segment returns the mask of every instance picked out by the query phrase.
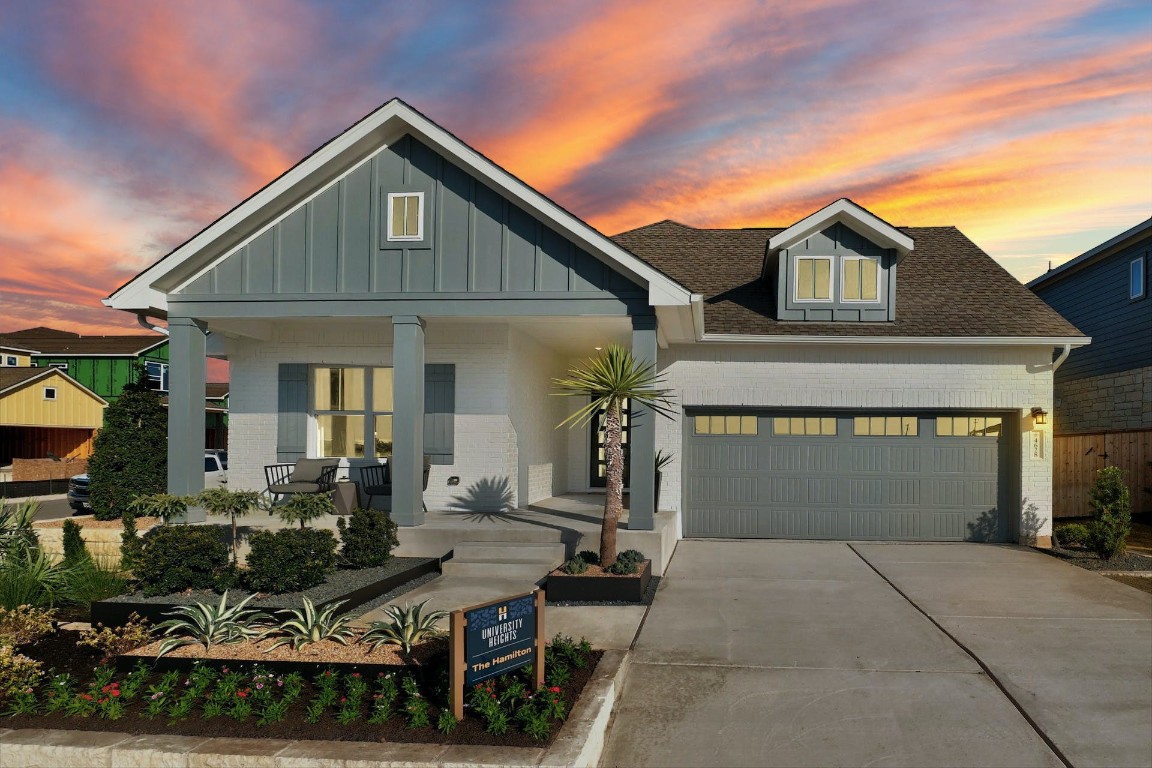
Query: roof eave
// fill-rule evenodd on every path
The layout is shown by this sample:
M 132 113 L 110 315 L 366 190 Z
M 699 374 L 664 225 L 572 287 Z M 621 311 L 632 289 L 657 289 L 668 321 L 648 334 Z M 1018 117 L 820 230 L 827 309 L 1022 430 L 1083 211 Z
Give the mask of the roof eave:
M 902 259 L 914 249 L 914 242 L 912 238 L 847 198 L 842 198 L 799 221 L 769 239 L 768 248 L 774 251 L 791 246 L 837 223 L 845 224 L 879 245 L 894 249 L 898 255 L 898 259 Z

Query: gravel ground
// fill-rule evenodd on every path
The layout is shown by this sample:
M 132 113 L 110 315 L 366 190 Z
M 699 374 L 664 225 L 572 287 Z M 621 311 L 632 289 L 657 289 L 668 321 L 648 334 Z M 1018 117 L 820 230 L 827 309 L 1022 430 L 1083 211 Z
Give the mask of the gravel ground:
M 1152 571 L 1152 556 L 1141 554 L 1130 550 L 1125 553 L 1110 560 L 1101 560 L 1097 554 L 1089 550 L 1081 548 L 1064 548 L 1055 546 L 1050 550 L 1041 550 L 1051 555 L 1088 570 L 1097 571 L 1110 571 L 1131 572 Z
M 402 595 L 415 589 L 440 577 L 439 573 L 428 573 L 409 581 L 371 601 L 365 603 L 352 609 L 347 615 L 353 618 L 353 625 L 359 623 L 355 620 L 369 611 L 386 605 Z

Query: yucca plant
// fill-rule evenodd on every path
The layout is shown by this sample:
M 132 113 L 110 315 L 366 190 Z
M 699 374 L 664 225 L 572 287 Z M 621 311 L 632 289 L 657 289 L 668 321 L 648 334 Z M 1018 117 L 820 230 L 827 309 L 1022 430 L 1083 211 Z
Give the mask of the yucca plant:
M 197 602 L 194 606 L 180 606 L 164 615 L 176 617 L 157 625 L 156 629 L 163 630 L 163 635 L 175 635 L 163 641 L 158 650 L 158 658 L 179 647 L 191 644 L 202 644 L 207 651 L 213 645 L 237 643 L 264 635 L 272 618 L 268 614 L 251 609 L 246 609 L 246 604 L 256 596 L 251 595 L 233 606 L 227 606 L 229 592 L 225 591 L 216 607 Z
M 337 609 L 347 601 L 340 601 L 326 605 L 318 611 L 310 598 L 303 597 L 303 610 L 285 610 L 278 613 L 290 617 L 268 633 L 276 632 L 285 634 L 264 651 L 268 652 L 282 645 L 291 644 L 295 650 L 300 650 L 304 646 L 325 640 L 332 640 L 347 646 L 349 640 L 354 633 L 349 625 L 350 617 L 336 615 Z
M 426 640 L 442 636 L 444 632 L 436 626 L 438 622 L 448 616 L 448 611 L 434 610 L 425 614 L 424 609 L 428 600 L 414 605 L 390 606 L 385 610 L 390 620 L 373 622 L 368 630 L 361 636 L 360 642 L 370 645 L 373 652 L 383 645 L 398 645 L 405 654 L 410 654 L 413 647 Z
M 584 365 L 570 370 L 567 378 L 552 380 L 558 391 L 553 395 L 586 397 L 590 400 L 558 426 L 584 426 L 603 413 L 605 434 L 606 474 L 605 506 L 600 540 L 600 563 L 605 569 L 616 561 L 616 536 L 618 520 L 623 510 L 623 458 L 621 420 L 622 407 L 626 401 L 644 405 L 655 413 L 671 417 L 670 390 L 661 388 L 663 380 L 655 371 L 655 366 L 643 364 L 621 346 L 613 344 L 606 348 L 599 357 L 587 360 Z M 635 473 L 646 468 L 633 467 Z

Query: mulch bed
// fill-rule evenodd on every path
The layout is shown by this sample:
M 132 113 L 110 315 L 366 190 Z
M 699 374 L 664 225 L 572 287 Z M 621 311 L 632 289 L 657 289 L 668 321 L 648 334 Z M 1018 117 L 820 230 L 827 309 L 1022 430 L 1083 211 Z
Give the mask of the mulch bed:
M 1063 547 L 1055 546 L 1049 550 L 1041 550 L 1053 556 L 1085 569 L 1093 571 L 1110 571 L 1131 572 L 1152 571 L 1152 556 L 1141 554 L 1130 550 L 1110 560 L 1103 560 L 1093 551 L 1080 547 Z

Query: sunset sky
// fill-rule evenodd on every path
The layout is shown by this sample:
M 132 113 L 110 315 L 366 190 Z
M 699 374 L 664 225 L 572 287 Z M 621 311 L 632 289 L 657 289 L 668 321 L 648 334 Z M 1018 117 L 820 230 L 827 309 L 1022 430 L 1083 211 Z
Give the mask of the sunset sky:
M 101 307 L 101 298 L 332 136 L 396 95 L 608 235 L 668 217 L 694 226 L 785 226 L 840 196 L 850 197 L 896 225 L 956 225 L 1023 281 L 1152 216 L 1152 3 L 1079 0 L 871 0 L 575 2 L 305 2 L 301 0 L 0 2 L 0 331 L 44 324 L 83 333 L 133 332 L 133 317 Z

